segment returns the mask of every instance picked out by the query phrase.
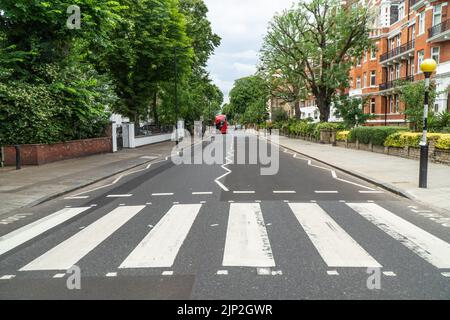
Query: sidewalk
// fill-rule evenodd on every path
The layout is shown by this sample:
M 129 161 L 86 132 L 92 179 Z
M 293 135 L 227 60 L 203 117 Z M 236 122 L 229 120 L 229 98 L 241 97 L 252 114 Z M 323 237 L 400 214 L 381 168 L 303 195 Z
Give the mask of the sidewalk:
M 428 189 L 422 189 L 418 188 L 419 175 L 419 161 L 381 154 L 326 145 L 280 136 L 280 145 L 314 159 L 356 176 L 428 206 L 450 213 L 450 166 L 433 163 L 429 162 L 428 175 Z
M 116 153 L 103 154 L 80 158 L 61 161 L 39 166 L 27 166 L 17 171 L 12 167 L 0 168 L 0 216 L 4 214 L 23 207 L 35 205 L 44 201 L 80 188 L 96 182 L 132 168 L 155 160 L 162 157 L 169 156 L 174 145 L 174 142 L 165 142 L 134 149 L 124 149 Z

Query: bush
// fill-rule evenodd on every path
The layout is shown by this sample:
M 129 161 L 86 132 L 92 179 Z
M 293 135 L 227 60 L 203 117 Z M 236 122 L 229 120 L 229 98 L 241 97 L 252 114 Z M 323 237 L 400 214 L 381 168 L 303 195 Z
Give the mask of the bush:
M 408 128 L 398 127 L 391 127 L 387 126 L 387 127 L 378 126 L 376 127 L 358 127 L 351 130 L 348 136 L 348 141 L 353 142 L 357 140 L 361 143 L 368 144 L 371 142 L 374 145 L 382 146 L 387 138 L 389 136 L 394 133 L 401 131 L 406 131 Z
M 409 147 L 419 147 L 422 137 L 422 133 L 404 132 L 398 132 L 389 136 L 385 141 L 384 145 L 390 147 L 399 147 L 403 148 L 408 146 Z M 450 134 L 432 133 L 427 134 L 428 141 L 434 141 L 436 149 L 450 150 Z
M 333 123 L 327 122 L 323 122 L 321 123 L 317 123 L 314 129 L 313 134 L 316 139 L 320 139 L 320 131 L 325 129 L 336 130 L 341 130 L 345 129 L 345 128 L 344 124 L 340 123 Z
M 336 140 L 339 141 L 347 141 L 348 136 L 350 132 L 351 131 L 340 131 L 338 132 L 337 132 L 336 136 Z

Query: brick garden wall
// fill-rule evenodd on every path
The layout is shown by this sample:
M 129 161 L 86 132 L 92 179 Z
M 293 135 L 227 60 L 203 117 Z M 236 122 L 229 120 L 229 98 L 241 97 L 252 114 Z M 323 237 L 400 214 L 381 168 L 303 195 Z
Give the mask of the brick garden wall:
M 47 163 L 68 159 L 75 158 L 97 154 L 112 152 L 112 141 L 111 137 L 103 137 L 105 138 L 85 139 L 53 144 L 30 144 L 21 146 L 21 159 L 23 165 L 41 165 Z M 4 160 L 5 165 L 15 165 L 16 154 L 14 146 L 6 146 L 4 149 Z

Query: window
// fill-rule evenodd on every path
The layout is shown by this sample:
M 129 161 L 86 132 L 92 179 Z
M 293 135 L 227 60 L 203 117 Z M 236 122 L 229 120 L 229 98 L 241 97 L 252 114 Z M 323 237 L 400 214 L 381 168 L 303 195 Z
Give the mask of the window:
M 376 86 L 376 71 L 371 71 L 370 78 L 370 86 Z
M 371 114 L 375 114 L 375 106 L 376 108 L 375 98 L 372 98 L 370 102 L 370 112 Z
M 400 20 L 404 18 L 405 16 L 405 7 L 403 2 L 400 6 L 399 4 L 398 11 L 398 19 Z
M 396 64 L 395 67 L 395 79 L 400 79 L 400 64 Z
M 356 80 L 356 88 L 359 89 L 361 88 L 361 78 L 358 76 Z
M 365 49 L 363 55 L 363 61 L 366 62 L 367 62 L 367 52 L 368 54 L 367 49 Z
M 399 99 L 398 95 L 396 95 L 394 96 L 395 102 L 395 113 L 399 113 Z
M 424 59 L 424 50 L 422 50 L 418 52 L 418 69 L 417 67 L 418 73 L 421 73 L 420 66 Z
M 415 37 L 415 25 L 413 25 L 411 29 L 411 39 L 414 39 Z
M 366 88 L 367 86 L 367 74 L 365 71 L 363 74 L 363 88 Z
M 439 64 L 440 51 L 440 47 L 432 47 L 431 50 L 431 58 L 435 60 L 437 64 L 438 62 Z
M 434 26 L 440 24 L 442 19 L 442 4 L 440 4 L 433 7 L 433 17 L 432 26 Z
M 393 113 L 394 103 L 393 96 L 389 96 L 389 113 Z
M 434 106 L 434 112 L 437 113 L 439 112 L 439 104 L 436 103 Z
M 370 58 L 371 60 L 375 60 L 376 58 L 376 49 L 371 49 L 371 54 Z
M 425 11 L 424 11 L 419 14 L 419 28 L 418 26 L 419 31 L 419 35 L 422 35 L 425 31 Z
M 396 46 L 399 47 L 401 46 L 401 35 L 398 35 L 396 38 Z
M 394 69 L 391 67 L 390 66 L 389 81 L 395 80 L 394 79 Z
M 414 59 L 413 57 L 410 61 L 411 71 L 410 69 L 411 73 L 411 76 L 414 76 L 415 72 L 415 66 Z

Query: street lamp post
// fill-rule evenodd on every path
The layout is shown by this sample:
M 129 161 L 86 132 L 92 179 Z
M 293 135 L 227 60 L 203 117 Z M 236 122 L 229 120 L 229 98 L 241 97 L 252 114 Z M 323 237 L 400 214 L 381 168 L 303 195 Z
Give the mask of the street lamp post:
M 425 59 L 420 66 L 422 72 L 424 72 L 425 78 L 425 91 L 424 102 L 423 125 L 423 133 L 422 140 L 420 144 L 420 160 L 419 183 L 419 188 L 427 188 L 428 157 L 427 131 L 427 121 L 429 105 L 429 90 L 430 78 L 431 74 L 435 71 L 436 67 L 436 62 L 432 59 Z
M 174 88 L 175 94 L 175 121 L 175 130 L 176 138 L 175 136 L 176 141 L 176 145 L 178 148 L 179 141 L 178 122 L 179 105 L 178 104 L 178 81 L 177 52 L 177 47 L 174 47 L 174 61 L 175 81 Z

